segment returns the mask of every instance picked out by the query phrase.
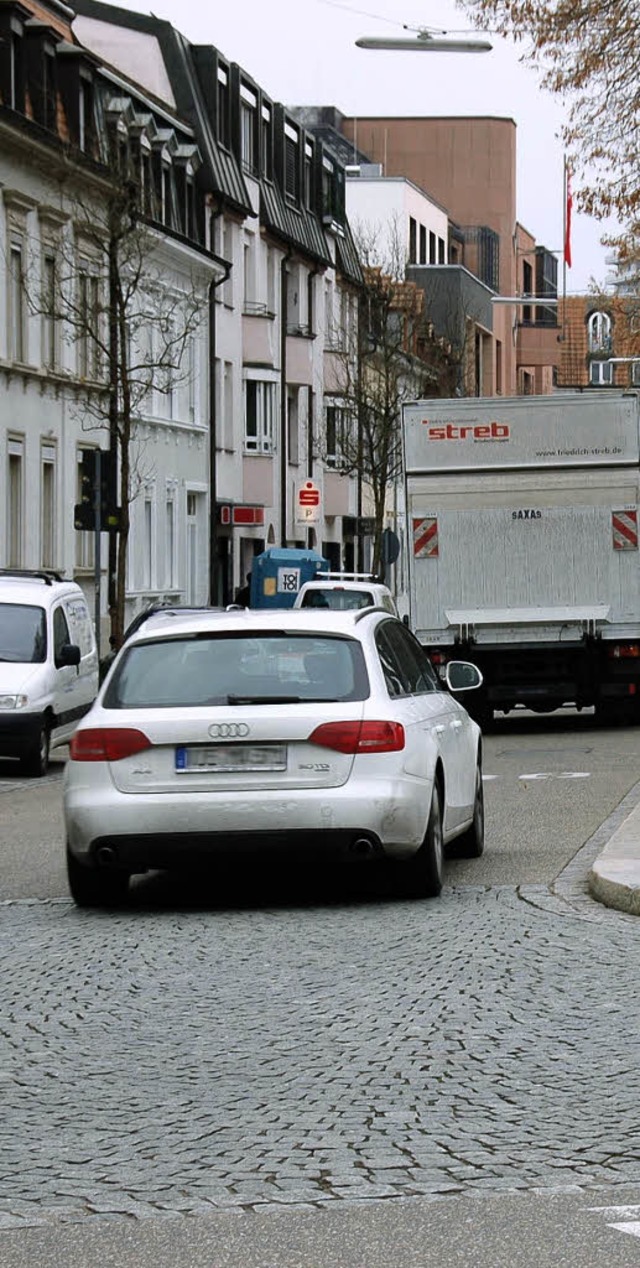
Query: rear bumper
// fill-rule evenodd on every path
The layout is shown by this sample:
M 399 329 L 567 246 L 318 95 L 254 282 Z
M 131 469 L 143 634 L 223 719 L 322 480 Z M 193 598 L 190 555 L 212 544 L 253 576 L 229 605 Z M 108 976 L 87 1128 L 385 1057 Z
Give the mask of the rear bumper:
M 238 795 L 197 793 L 155 796 L 118 794 L 110 783 L 74 786 L 71 761 L 66 768 L 64 807 L 68 843 L 73 854 L 84 863 L 107 862 L 134 870 L 201 865 L 216 857 L 251 851 L 287 851 L 304 856 L 315 853 L 379 854 L 406 858 L 416 851 L 424 838 L 431 794 L 424 781 L 409 778 L 377 783 L 351 781 L 343 787 L 327 790 L 288 790 L 285 798 L 257 791 Z M 356 843 L 368 840 L 370 851 Z

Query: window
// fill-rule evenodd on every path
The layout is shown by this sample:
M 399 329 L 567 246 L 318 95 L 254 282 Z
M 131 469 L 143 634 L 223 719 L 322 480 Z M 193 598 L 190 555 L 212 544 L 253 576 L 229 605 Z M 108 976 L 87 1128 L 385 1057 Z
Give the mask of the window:
M 8 285 L 8 351 L 9 359 L 21 363 L 25 361 L 25 302 L 23 256 L 23 245 L 21 241 L 13 240 L 10 245 L 9 252 Z
M 223 393 L 223 407 L 222 412 L 224 447 L 231 452 L 235 449 L 234 440 L 234 393 L 233 362 L 224 361 Z
M 287 391 L 287 423 L 288 457 L 291 464 L 297 465 L 299 462 L 299 388 L 289 388 Z
M 100 376 L 100 350 L 99 346 L 100 330 L 100 282 L 98 276 L 89 270 L 87 265 L 82 266 L 78 278 L 78 310 L 79 320 L 77 366 L 79 376 L 84 379 L 95 380 Z
M 425 227 L 420 223 L 419 230 L 419 260 L 420 264 L 426 264 L 427 260 L 427 232 Z
M 299 140 L 298 133 L 289 125 L 285 123 L 285 194 L 289 200 L 297 202 L 299 198 Z
M 61 655 L 63 647 L 71 643 L 71 638 L 65 613 L 61 605 L 53 611 L 53 639 L 54 661 L 58 668 L 62 663 Z
M 446 247 L 445 240 L 439 237 L 438 238 L 438 264 L 446 264 Z
M 56 62 L 54 49 L 48 46 L 43 50 L 42 67 L 41 108 L 41 117 L 39 121 L 47 128 L 51 130 L 56 130 L 57 93 L 56 88 Z
M 167 589 L 173 589 L 175 582 L 176 523 L 176 509 L 174 497 L 167 498 L 165 510 L 165 542 L 164 553 L 165 575 L 164 584 Z
M 79 111 L 78 122 L 78 142 L 80 150 L 87 151 L 92 148 L 93 134 L 93 86 L 90 80 L 80 77 L 78 107 Z
M 409 263 L 414 264 L 417 262 L 417 222 L 413 217 L 409 217 Z
M 153 504 L 151 496 L 147 494 L 144 499 L 142 508 L 143 528 L 143 535 L 141 555 L 142 573 L 142 586 L 146 589 L 151 588 L 153 581 Z
M 8 440 L 7 536 L 7 567 L 20 567 L 22 562 L 24 506 L 23 441 L 16 439 Z
M 630 366 L 630 384 L 635 387 L 640 387 L 640 359 L 633 362 Z
M 591 314 L 587 322 L 588 334 L 588 352 L 610 352 L 612 344 L 611 334 L 612 330 L 612 322 L 609 314 L 599 311 Z
M 429 231 L 429 264 L 431 265 L 436 264 L 437 260 L 436 241 L 436 236 L 433 231 Z
M 56 260 L 54 255 L 48 253 L 43 256 L 42 268 L 43 272 L 42 333 L 42 364 L 47 368 L 54 368 L 57 360 L 56 299 Z
M 441 689 L 435 673 L 427 655 L 412 634 L 401 625 L 389 622 L 378 627 L 375 637 L 381 665 L 390 696 L 425 694 Z
M 341 406 L 332 404 L 325 407 L 325 432 L 327 465 L 333 467 L 339 467 L 343 465 L 346 445 L 348 437 L 349 417 L 347 410 Z
M 233 263 L 233 230 L 231 222 L 225 221 L 223 232 L 223 256 L 226 261 Z M 231 268 L 229 275 L 223 285 L 224 301 L 225 305 L 233 308 L 234 300 L 234 269 Z
M 245 448 L 248 452 L 271 453 L 274 448 L 274 426 L 276 411 L 276 383 L 247 379 L 244 386 L 245 390 Z
M 56 452 L 55 447 L 43 444 L 41 452 L 41 484 L 40 507 L 40 566 L 44 568 L 55 567 L 55 468 Z
M 229 79 L 227 69 L 221 65 L 218 65 L 217 86 L 217 132 L 219 142 L 228 149 L 230 144 L 230 121 L 229 98 Z
M 304 171 L 304 188 L 303 192 L 304 198 L 304 205 L 308 208 L 312 208 L 313 204 L 313 158 L 314 154 L 313 145 L 310 141 L 305 141 Z
M 256 169 L 256 121 L 257 97 L 243 84 L 240 90 L 241 97 L 240 108 L 240 128 L 241 160 L 244 167 L 252 174 Z
M 272 117 L 271 108 L 263 103 L 261 111 L 260 138 L 261 162 L 261 168 L 262 174 L 266 179 L 271 179 L 273 171 L 273 140 Z
M 243 256 L 244 312 L 255 311 L 256 307 L 255 301 L 256 297 L 256 241 L 254 233 L 245 233 Z
M 24 111 L 25 98 L 24 69 L 24 39 L 21 26 L 18 30 L 11 30 L 8 36 L 9 71 L 8 98 L 7 104 L 13 109 L 19 111 Z
M 590 384 L 595 386 L 610 385 L 613 383 L 613 365 L 607 361 L 591 361 L 589 368 L 589 376 Z

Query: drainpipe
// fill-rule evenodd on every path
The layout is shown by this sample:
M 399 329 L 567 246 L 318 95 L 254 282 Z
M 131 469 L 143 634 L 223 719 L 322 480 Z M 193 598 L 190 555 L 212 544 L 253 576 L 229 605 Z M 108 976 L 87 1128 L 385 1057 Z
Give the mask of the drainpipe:
M 286 349 L 288 293 L 288 274 L 287 265 L 292 256 L 290 249 L 281 259 L 280 314 L 281 398 L 280 403 L 280 546 L 286 549 L 287 541 L 287 500 L 288 462 L 287 409 L 287 368 Z
M 231 262 L 223 261 L 225 271 L 222 277 L 215 279 L 210 283 L 208 300 L 209 330 L 209 475 L 210 501 L 209 530 L 209 605 L 216 606 L 218 599 L 218 570 L 217 547 L 218 534 L 217 511 L 217 456 L 216 447 L 217 427 L 216 404 L 216 311 L 215 290 L 229 279 L 232 267 Z M 214 213 L 215 218 L 221 214 L 219 210 Z

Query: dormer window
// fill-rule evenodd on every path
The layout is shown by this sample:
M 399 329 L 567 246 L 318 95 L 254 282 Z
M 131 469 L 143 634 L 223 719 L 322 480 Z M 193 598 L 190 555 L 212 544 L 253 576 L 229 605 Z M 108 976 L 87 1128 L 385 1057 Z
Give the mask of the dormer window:
M 304 175 L 304 203 L 306 207 L 310 209 L 313 207 L 314 195 L 314 184 L 313 180 L 314 160 L 314 150 L 313 143 L 309 140 L 305 140 Z
M 590 353 L 606 351 L 611 351 L 612 341 L 612 323 L 610 315 L 601 311 L 596 311 L 590 315 L 587 325 L 588 329 L 588 348 Z
M 230 112 L 229 79 L 228 70 L 219 63 L 217 71 L 217 129 L 219 142 L 228 149 L 230 148 Z
M 257 139 L 256 135 L 257 113 L 257 98 L 254 92 L 243 83 L 240 88 L 240 113 L 241 133 L 240 137 L 241 151 L 241 160 L 243 165 L 250 173 L 254 173 L 256 169 Z
M 263 103 L 261 109 L 260 144 L 261 153 L 260 155 L 261 173 L 266 179 L 271 179 L 273 174 L 273 138 L 272 111 L 270 106 Z
M 18 17 L 2 10 L 0 5 L 0 98 L 5 106 L 22 113 L 25 109 L 25 55 L 24 26 Z
M 299 202 L 299 132 L 289 124 L 285 122 L 285 193 L 288 200 Z

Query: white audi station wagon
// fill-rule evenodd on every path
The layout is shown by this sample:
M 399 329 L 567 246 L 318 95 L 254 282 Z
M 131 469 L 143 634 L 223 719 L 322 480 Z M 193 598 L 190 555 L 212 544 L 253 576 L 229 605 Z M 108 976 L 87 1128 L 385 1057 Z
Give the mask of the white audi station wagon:
M 481 732 L 455 696 L 482 683 L 475 665 L 449 663 L 446 683 L 440 682 L 419 642 L 398 618 L 377 608 L 343 612 L 303 610 L 167 611 L 152 615 L 122 647 L 92 709 L 75 731 L 63 782 L 69 883 L 74 900 L 81 906 L 113 905 L 123 900 L 131 875 L 153 869 L 195 869 L 247 851 L 285 851 L 301 864 L 313 854 L 387 860 L 390 882 L 417 896 L 437 896 L 443 883 L 443 847 L 457 838 L 459 854 L 480 855 L 484 840 Z

